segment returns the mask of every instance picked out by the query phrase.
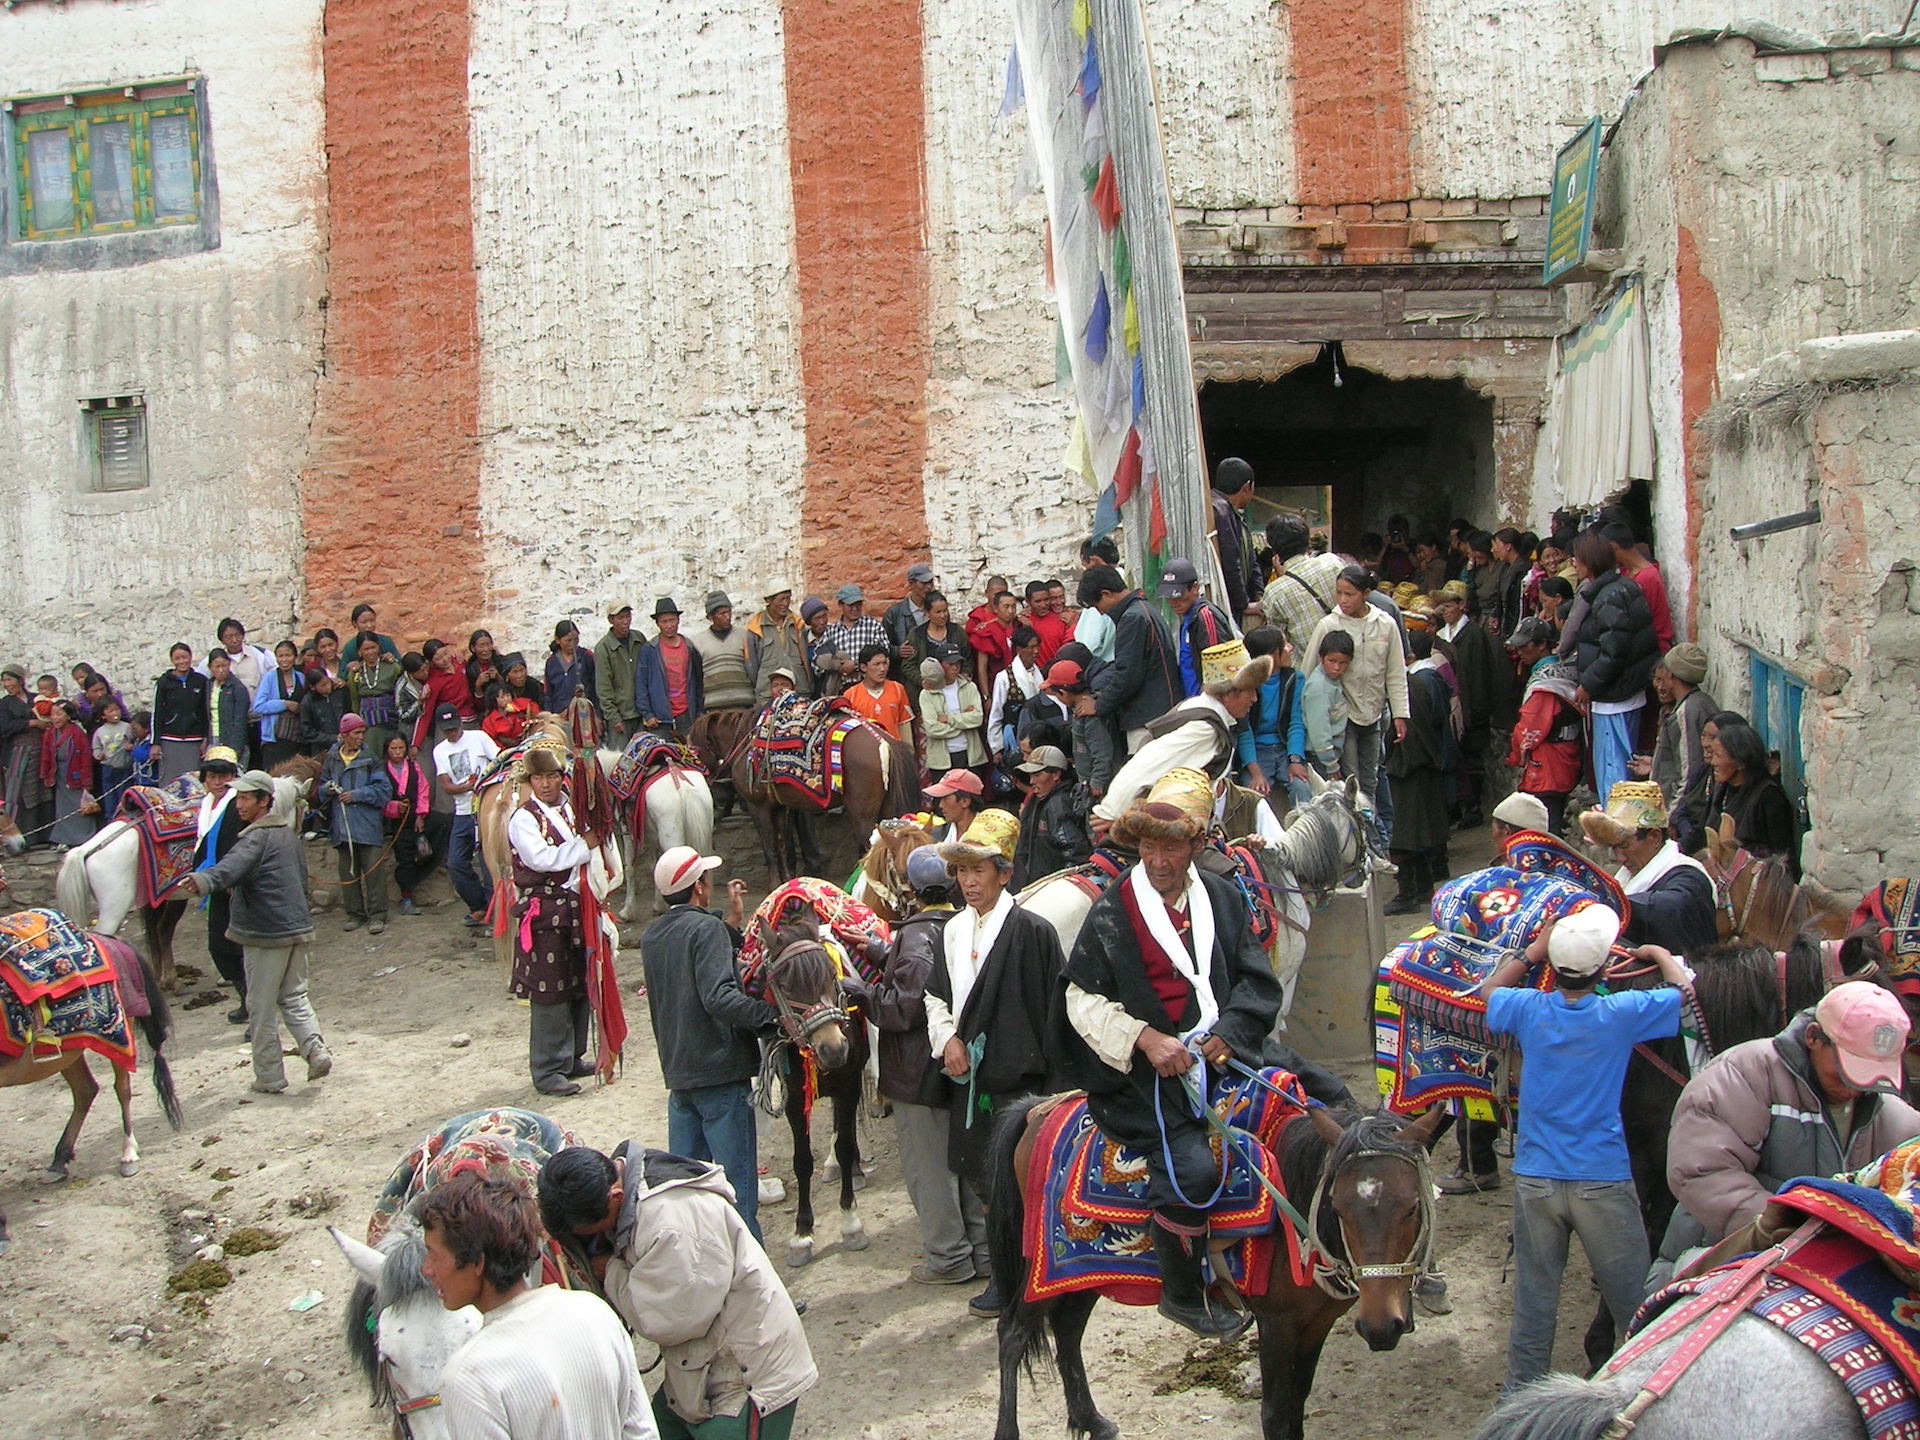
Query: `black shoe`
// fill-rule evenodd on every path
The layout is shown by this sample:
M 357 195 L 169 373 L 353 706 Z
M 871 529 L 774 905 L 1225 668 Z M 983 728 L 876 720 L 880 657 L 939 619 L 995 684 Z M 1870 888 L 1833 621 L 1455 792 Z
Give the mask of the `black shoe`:
M 1442 1195 L 1462 1195 L 1492 1191 L 1501 1185 L 1501 1177 L 1498 1170 L 1478 1174 L 1460 1168 L 1438 1179 L 1435 1183 L 1435 1189 Z
M 1203 1235 L 1186 1240 L 1157 1223 L 1148 1223 L 1161 1276 L 1162 1294 L 1157 1308 L 1160 1314 L 1203 1338 L 1229 1341 L 1244 1333 L 1253 1320 L 1250 1312 L 1238 1311 L 1210 1302 L 1203 1286 L 1201 1246 L 1205 1244 Z
M 574 1096 L 582 1093 L 582 1086 L 569 1080 L 560 1080 L 537 1084 L 535 1088 L 542 1094 L 557 1096 Z
M 1431 902 L 1431 896 L 1414 895 L 1410 896 L 1398 896 L 1383 907 L 1383 913 L 1387 915 L 1397 915 L 1421 913 L 1429 909 Z
M 969 1314 L 977 1318 L 992 1319 L 1000 1315 L 1004 1303 L 995 1285 L 990 1282 L 986 1289 L 969 1301 L 968 1308 Z
M 585 1060 L 577 1060 L 574 1064 L 566 1073 L 569 1079 L 582 1079 L 590 1077 L 596 1074 L 596 1068 L 593 1063 Z
M 227 1013 L 228 1023 L 239 1024 L 245 1024 L 249 1018 L 246 1006 L 244 1004 Z

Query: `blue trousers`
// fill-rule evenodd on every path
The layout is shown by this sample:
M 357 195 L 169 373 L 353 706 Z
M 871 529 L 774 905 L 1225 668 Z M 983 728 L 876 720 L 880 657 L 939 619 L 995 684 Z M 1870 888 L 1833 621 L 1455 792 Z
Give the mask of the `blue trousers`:
M 763 1239 L 757 1219 L 758 1197 L 757 1137 L 751 1097 L 751 1082 L 744 1080 L 669 1092 L 667 1149 L 675 1154 L 720 1165 L 735 1193 L 735 1205 L 756 1240 Z
M 477 818 L 472 814 L 462 815 L 457 814 L 452 817 L 447 865 L 450 878 L 457 893 L 470 912 L 485 911 L 488 901 L 488 891 L 476 872 L 477 840 Z
M 1629 778 L 1627 763 L 1633 751 L 1641 719 L 1641 709 L 1636 709 L 1622 714 L 1591 714 L 1592 734 L 1592 753 L 1596 798 L 1603 807 L 1613 784 Z
M 1513 1310 L 1508 1351 L 1508 1372 L 1503 1393 L 1545 1375 L 1551 1368 L 1560 1289 L 1571 1237 L 1578 1235 L 1619 1335 L 1624 1336 L 1643 1294 L 1649 1252 L 1633 1181 L 1566 1181 L 1516 1175 L 1513 1220 L 1514 1266 Z

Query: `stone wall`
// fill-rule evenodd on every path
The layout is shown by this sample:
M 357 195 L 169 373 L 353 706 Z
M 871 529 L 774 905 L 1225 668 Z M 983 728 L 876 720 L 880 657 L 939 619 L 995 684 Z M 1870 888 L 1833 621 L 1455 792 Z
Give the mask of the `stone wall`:
M 220 616 L 236 614 L 267 644 L 287 633 L 303 606 L 298 473 L 305 454 L 321 351 L 324 219 L 319 55 L 321 0 L 287 0 L 265 7 L 242 0 L 136 0 L 116 5 L 23 6 L 0 14 L 0 95 L 79 89 L 193 73 L 205 76 L 205 100 L 221 214 L 218 249 L 122 269 L 12 275 L 0 288 L 0 602 L 0 659 L 60 673 L 75 659 L 89 659 L 133 695 L 146 695 L 174 639 L 207 649 Z M 149 426 L 150 487 L 116 494 L 85 494 L 80 399 L 144 392 Z

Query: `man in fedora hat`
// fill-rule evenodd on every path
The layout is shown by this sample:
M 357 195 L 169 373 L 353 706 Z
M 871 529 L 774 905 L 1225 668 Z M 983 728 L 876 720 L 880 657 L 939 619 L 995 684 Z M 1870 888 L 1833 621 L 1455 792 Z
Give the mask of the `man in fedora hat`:
M 1037 879 L 1086 860 L 1093 846 L 1074 807 L 1069 759 L 1058 746 L 1040 744 L 1016 770 L 1028 777 L 1031 790 L 1021 809 L 1019 838 L 1016 849 L 1012 884 L 1017 891 Z
M 1003 810 L 983 810 L 960 839 L 941 844 L 937 851 L 949 865 L 964 904 L 944 925 L 941 951 L 926 980 L 925 1001 L 930 1053 L 939 1064 L 923 1077 L 921 1102 L 950 1108 L 949 1160 L 963 1187 L 963 1205 L 976 1213 L 988 1191 L 987 1156 L 994 1112 L 1018 1098 L 1047 1089 L 1053 1074 L 1046 1039 L 1046 1019 L 1062 964 L 1059 939 L 1051 924 L 1019 908 L 1008 888 L 1019 830 L 1018 820 Z M 1003 1298 L 993 1282 L 969 1303 L 970 1314 L 987 1319 L 999 1314 Z
M 792 607 L 793 592 L 790 586 L 778 585 L 764 596 L 763 608 L 748 620 L 745 627 L 758 646 L 759 660 L 755 683 L 755 702 L 764 705 L 773 697 L 772 680 L 776 674 L 784 671 L 794 692 L 806 697 L 813 695 L 813 677 L 808 658 L 805 629 Z
M 1718 940 L 1715 889 L 1711 877 L 1701 864 L 1684 854 L 1669 834 L 1667 805 L 1658 784 L 1647 780 L 1624 780 L 1611 787 L 1606 808 L 1587 811 L 1578 818 L 1588 840 L 1608 848 L 1620 865 L 1615 874 L 1633 907 L 1623 935 L 1630 944 L 1656 944 L 1682 955 L 1694 954 Z
M 705 708 L 712 710 L 752 708 L 760 662 L 759 638 L 749 629 L 733 625 L 733 603 L 724 591 L 714 590 L 705 597 L 706 627 L 696 627 L 688 639 L 701 656 Z
M 635 680 L 637 709 L 642 727 L 655 734 L 669 734 L 683 740 L 705 707 L 702 655 L 680 632 L 681 611 L 671 597 L 658 597 L 651 613 L 658 631 L 657 639 L 644 645 L 637 662 Z
M 1102 819 L 1113 820 L 1171 769 L 1182 768 L 1198 769 L 1216 781 L 1227 775 L 1237 754 L 1237 727 L 1246 719 L 1273 668 L 1272 656 L 1250 658 L 1243 643 L 1237 637 L 1203 651 L 1201 659 L 1202 692 L 1174 707 L 1145 726 L 1149 737 L 1115 774 L 1098 809 Z
M 1067 1080 L 1087 1090 L 1090 1114 L 1110 1139 L 1146 1154 L 1154 1217 L 1150 1233 L 1162 1276 L 1161 1314 L 1205 1337 L 1231 1338 L 1244 1330 L 1252 1317 L 1212 1303 L 1202 1283 L 1209 1205 L 1222 1175 L 1200 1107 L 1207 1102 L 1206 1068 L 1235 1060 L 1256 1067 L 1269 1062 L 1267 1046 L 1282 1003 L 1282 989 L 1250 928 L 1248 910 L 1231 882 L 1196 869 L 1210 817 L 1211 795 L 1175 776 L 1130 804 L 1113 828 L 1115 841 L 1138 850 L 1139 860 L 1094 902 L 1063 974 L 1053 1027 Z
M 595 698 L 607 727 L 606 746 L 622 750 L 639 728 L 640 719 L 636 681 L 638 661 L 646 641 L 632 630 L 632 606 L 618 597 L 605 603 L 609 630 L 594 645 L 596 664 L 594 679 Z

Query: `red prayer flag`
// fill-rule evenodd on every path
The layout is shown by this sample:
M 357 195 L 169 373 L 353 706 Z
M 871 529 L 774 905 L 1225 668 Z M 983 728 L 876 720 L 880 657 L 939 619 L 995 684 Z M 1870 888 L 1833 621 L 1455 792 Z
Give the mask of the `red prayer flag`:
M 1103 229 L 1110 232 L 1119 224 L 1122 208 L 1113 158 L 1109 153 L 1102 161 L 1099 176 L 1092 194 L 1091 203 L 1100 219 Z
M 1116 507 L 1125 505 L 1139 489 L 1142 473 L 1140 437 L 1137 427 L 1130 427 L 1122 452 L 1117 463 L 1113 479 Z
M 1148 535 L 1148 549 L 1156 562 L 1163 555 L 1168 534 L 1168 526 L 1163 506 L 1160 479 L 1156 473 L 1149 485 L 1150 513 Z

